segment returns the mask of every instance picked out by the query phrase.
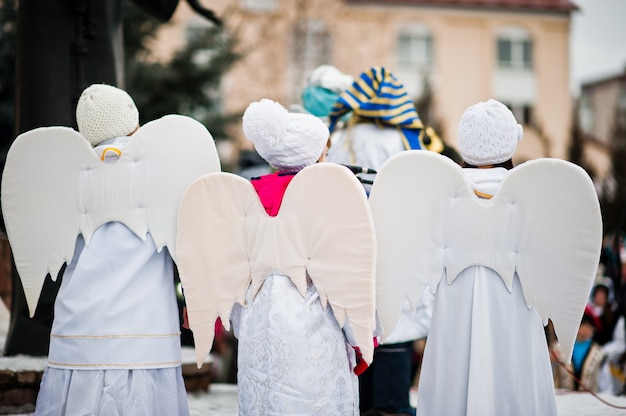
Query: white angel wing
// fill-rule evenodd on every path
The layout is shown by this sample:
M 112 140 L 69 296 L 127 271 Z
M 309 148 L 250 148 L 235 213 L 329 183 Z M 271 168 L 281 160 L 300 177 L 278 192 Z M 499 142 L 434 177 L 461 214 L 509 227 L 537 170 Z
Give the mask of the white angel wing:
M 33 130 L 18 136 L 10 148 L 3 173 L 1 202 L 7 234 L 19 275 L 21 279 L 30 313 L 33 316 L 46 275 L 56 278 L 63 264 L 71 260 L 80 226 L 81 205 L 76 195 L 79 185 L 81 171 L 89 171 L 97 167 L 100 162 L 86 139 L 73 129 L 64 127 L 48 127 Z
M 519 217 L 519 223 L 529 226 L 518 227 L 517 242 L 517 271 L 527 304 L 536 307 L 545 322 L 549 319 L 553 322 L 555 331 L 566 357 L 570 357 L 579 325 L 598 268 L 602 239 L 602 217 L 596 191 L 590 178 L 582 168 L 569 162 L 555 159 L 541 159 L 527 162 L 512 170 L 503 183 L 496 197 L 513 202 Z
M 471 193 L 458 166 L 448 159 L 432 152 L 416 150 L 397 153 L 388 159 L 379 170 L 371 190 L 369 200 L 375 227 L 377 244 L 376 291 L 378 312 L 384 331 L 382 338 L 383 342 L 394 328 L 402 311 L 403 300 L 407 298 L 414 311 L 427 284 L 434 291 L 444 271 L 445 235 L 445 222 L 449 220 L 449 201 L 457 195 L 469 197 Z
M 221 168 L 219 158 L 213 138 L 204 125 L 192 118 L 180 115 L 169 115 L 145 124 L 135 134 L 120 158 L 132 161 L 136 170 L 145 173 L 145 177 L 137 177 L 137 188 L 133 191 L 141 191 L 141 205 L 149 208 L 146 212 L 149 229 L 158 251 L 167 246 L 175 262 L 176 222 L 180 200 L 185 191 L 194 180 L 203 175 L 212 172 L 219 172 Z
M 345 168 L 335 164 L 323 163 L 305 168 L 294 177 L 284 195 L 280 211 L 275 218 L 266 214 L 252 185 L 244 179 L 228 174 L 204 175 L 188 189 L 181 203 L 178 236 L 178 266 L 186 297 L 190 327 L 194 333 L 198 366 L 202 364 L 212 345 L 215 319 L 219 316 L 227 325 L 234 302 L 243 304 L 250 283 L 255 296 L 268 274 L 277 273 L 289 276 L 302 294 L 306 295 L 306 271 L 310 275 L 324 304 L 330 303 L 341 327 L 348 321 L 366 361 L 371 362 L 373 351 L 374 284 L 375 242 L 371 217 L 364 192 L 358 180 Z
M 552 319 L 565 352 L 571 353 L 571 347 L 597 267 L 601 242 L 601 220 L 598 201 L 591 181 L 584 171 L 571 163 L 553 159 L 528 162 L 510 171 L 495 196 L 489 200 L 480 200 L 474 195 L 459 166 L 448 159 L 432 152 L 408 151 L 391 157 L 379 171 L 369 198 L 378 242 L 377 275 L 377 306 L 386 335 L 395 327 L 404 297 L 408 297 L 414 309 L 426 283 L 435 291 L 443 272 L 451 283 L 464 268 L 479 264 L 495 269 L 510 290 L 515 270 L 519 276 L 527 303 L 536 307 L 544 320 Z
M 76 131 L 62 127 L 39 128 L 21 135 L 16 139 L 8 154 L 2 181 L 2 205 L 8 236 L 32 316 L 47 273 L 55 279 L 63 263 L 71 261 L 77 235 L 82 233 L 87 245 L 93 233 L 100 225 L 110 221 L 121 221 L 140 237 L 145 238 L 148 231 L 152 234 L 158 249 L 166 246 L 175 253 L 176 218 L 180 197 L 192 181 L 202 174 L 219 169 L 219 159 L 211 136 L 201 124 L 188 117 L 172 115 L 148 123 L 135 134 L 116 163 L 106 165 L 98 158 L 86 139 Z

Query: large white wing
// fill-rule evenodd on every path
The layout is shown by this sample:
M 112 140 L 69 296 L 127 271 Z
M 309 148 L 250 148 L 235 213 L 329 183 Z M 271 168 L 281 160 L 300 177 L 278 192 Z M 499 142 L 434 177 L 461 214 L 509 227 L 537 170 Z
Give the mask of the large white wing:
M 7 234 L 19 275 L 21 279 L 30 313 L 33 316 L 46 275 L 56 278 L 63 264 L 71 260 L 79 230 L 82 208 L 77 195 L 80 179 L 80 172 L 95 169 L 100 163 L 88 141 L 76 131 L 65 127 L 37 128 L 18 136 L 10 148 L 3 173 L 1 202 Z
M 161 250 L 166 245 L 175 261 L 177 214 L 181 198 L 185 191 L 194 180 L 207 173 L 220 171 L 220 161 L 213 138 L 204 125 L 189 117 L 178 115 L 168 115 L 146 124 L 136 132 L 121 157 L 135 165 L 135 169 L 146 177 L 138 177 L 136 191 L 141 192 L 141 204 L 149 208 L 146 213 L 150 232 L 157 248 Z
M 394 328 L 401 313 L 404 299 L 408 299 L 412 310 L 416 308 L 426 284 L 434 291 L 444 271 L 445 236 L 446 224 L 449 220 L 450 201 L 457 197 L 470 198 L 471 193 L 458 166 L 448 159 L 432 152 L 416 150 L 397 153 L 388 159 L 378 171 L 369 199 L 376 232 L 377 246 L 376 288 L 377 306 L 384 332 L 382 337 L 383 342 Z
M 528 226 L 518 227 L 517 240 L 517 271 L 527 304 L 537 308 L 544 321 L 551 320 L 565 356 L 570 358 L 579 325 L 598 268 L 602 239 L 602 223 L 600 207 L 593 183 L 585 171 L 577 165 L 558 159 L 540 159 L 527 162 L 512 170 L 503 183 L 495 197 L 512 202 L 519 217 L 519 223 Z
M 373 351 L 372 337 L 374 328 L 374 285 L 375 243 L 372 220 L 363 189 L 357 179 L 344 167 L 326 162 L 305 168 L 295 176 L 285 192 L 279 214 L 275 217 L 268 216 L 250 182 L 230 174 L 206 175 L 195 182 L 184 195 L 180 208 L 178 238 L 178 267 L 186 298 L 190 326 L 194 333 L 199 367 L 212 347 L 215 320 L 219 316 L 226 325 L 234 302 L 243 303 L 250 283 L 255 296 L 268 274 L 277 273 L 289 276 L 304 297 L 306 293 L 306 272 L 310 275 L 324 305 L 329 302 L 341 327 L 348 321 L 365 360 L 371 362 Z
M 166 246 L 175 253 L 176 219 L 179 201 L 185 189 L 200 175 L 219 169 L 219 161 L 212 137 L 200 123 L 188 117 L 172 115 L 148 123 L 135 134 L 116 163 L 106 165 L 98 158 L 86 139 L 76 131 L 63 127 L 39 128 L 20 135 L 9 149 L 2 181 L 2 207 L 8 236 L 32 316 L 47 273 L 55 278 L 63 264 L 71 260 L 77 235 L 82 234 L 88 244 L 93 233 L 100 225 L 110 221 L 122 222 L 143 239 L 150 231 L 159 250 Z
M 489 200 L 480 200 L 474 195 L 459 166 L 442 156 L 426 151 L 407 151 L 392 157 L 379 171 L 370 196 L 378 243 L 377 276 L 377 298 L 379 314 L 387 334 L 396 324 L 404 297 L 408 297 L 414 309 L 425 283 L 436 289 L 443 272 L 450 283 L 465 268 L 479 264 L 496 270 L 510 290 L 514 274 L 517 270 L 527 304 L 536 307 L 544 320 L 551 319 L 564 350 L 569 355 L 598 263 L 601 244 L 601 220 L 598 200 L 589 176 L 580 168 L 568 162 L 554 159 L 543 159 L 525 163 L 510 171 L 495 196 Z

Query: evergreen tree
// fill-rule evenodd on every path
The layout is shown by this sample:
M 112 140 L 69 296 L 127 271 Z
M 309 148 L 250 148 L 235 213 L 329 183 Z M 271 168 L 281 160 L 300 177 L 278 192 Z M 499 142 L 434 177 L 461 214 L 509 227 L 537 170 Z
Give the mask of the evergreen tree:
M 197 30 L 185 47 L 175 53 L 171 61 L 164 63 L 152 62 L 149 46 L 163 22 L 147 14 L 130 1 L 123 1 L 123 7 L 126 89 L 135 101 L 139 109 L 142 123 L 172 113 L 179 113 L 194 117 L 208 128 L 216 140 L 228 138 L 226 131 L 228 124 L 240 118 L 240 114 L 222 114 L 219 96 L 220 81 L 223 75 L 239 57 L 234 51 L 235 37 L 230 35 L 220 26 L 207 23 L 206 28 Z M 17 0 L 0 0 L 0 160 L 2 164 L 15 135 L 15 73 Z
M 234 51 L 236 39 L 221 26 L 209 24 L 205 27 L 189 30 L 188 42 L 183 48 L 175 52 L 171 60 L 164 62 L 156 62 L 152 59 L 148 44 L 154 39 L 160 22 L 148 16 L 130 2 L 124 2 L 124 16 L 126 88 L 135 101 L 139 111 L 142 124 L 167 114 L 178 113 L 193 117 L 205 125 L 216 140 L 229 138 L 226 131 L 229 124 L 240 119 L 241 114 L 226 114 L 222 112 L 220 100 L 220 82 L 223 75 L 237 60 L 240 56 Z
M 0 3 L 0 169 L 3 170 L 7 152 L 14 138 L 15 132 L 15 68 L 16 40 L 15 42 L 17 17 L 16 6 L 16 0 L 5 0 Z
M 120 1 L 124 14 L 126 78 L 125 87 L 136 101 L 143 122 L 157 118 L 168 113 L 181 113 L 195 117 L 206 125 L 216 139 L 225 138 L 224 126 L 233 116 L 223 116 L 220 111 L 218 97 L 220 77 L 236 59 L 236 55 L 231 51 L 235 41 L 219 27 L 210 27 L 175 55 L 172 61 L 166 64 L 149 63 L 148 41 L 154 36 L 161 22 L 147 17 L 129 1 Z M 15 137 L 16 111 L 15 69 L 17 38 L 17 6 L 20 0 L 0 0 L 0 161 L 3 172 L 5 156 Z M 39 355 L 43 351 L 47 351 L 47 345 L 40 345 L 45 337 L 37 336 L 38 331 L 50 335 L 51 313 L 46 313 L 39 325 L 33 325 L 34 320 L 28 318 L 24 300 L 15 303 L 16 298 L 23 298 L 15 288 L 20 284 L 13 268 L 13 300 L 11 324 L 7 338 L 6 351 L 12 350 L 11 354 L 22 353 Z M 211 11 L 203 10 L 197 0 L 187 0 L 193 9 L 210 19 Z M 54 295 L 46 295 L 45 284 L 42 297 L 53 301 Z

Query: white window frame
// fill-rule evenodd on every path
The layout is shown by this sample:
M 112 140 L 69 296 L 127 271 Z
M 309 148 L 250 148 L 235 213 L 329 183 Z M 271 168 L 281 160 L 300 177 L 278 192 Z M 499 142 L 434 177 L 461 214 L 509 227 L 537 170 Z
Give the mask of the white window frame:
M 423 72 L 432 70 L 433 62 L 433 38 L 430 29 L 426 26 L 420 23 L 413 23 L 413 24 L 405 26 L 400 29 L 396 38 L 396 56 L 398 67 L 410 67 Z M 401 43 L 408 42 L 408 47 L 405 49 Z
M 396 65 L 394 73 L 405 87 L 409 95 L 417 99 L 422 95 L 425 81 L 433 82 L 435 43 L 434 37 L 431 30 L 428 26 L 418 22 L 415 22 L 399 28 L 396 37 L 395 53 Z
M 240 0 L 240 7 L 245 10 L 251 12 L 262 13 L 275 12 L 278 8 L 278 0 Z
M 528 31 L 520 27 L 510 26 L 502 29 L 498 31 L 495 44 L 496 52 L 496 62 L 499 69 L 529 70 L 533 69 L 533 60 L 534 49 L 533 40 Z M 506 42 L 510 44 L 510 59 L 504 60 L 500 55 L 500 46 L 501 42 Z M 525 47 L 528 47 L 528 52 L 525 52 Z

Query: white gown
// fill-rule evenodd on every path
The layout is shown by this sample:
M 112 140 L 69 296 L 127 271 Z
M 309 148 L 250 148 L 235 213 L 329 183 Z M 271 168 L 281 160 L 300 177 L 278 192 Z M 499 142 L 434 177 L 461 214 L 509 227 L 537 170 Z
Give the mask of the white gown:
M 556 408 L 552 373 L 543 325 L 550 319 L 569 356 L 598 265 L 602 236 L 600 209 L 593 183 L 581 168 L 563 160 L 547 159 L 527 162 L 514 169 L 463 169 L 444 157 L 431 152 L 409 151 L 393 157 L 380 169 L 369 199 L 375 223 L 378 243 L 377 276 L 389 276 L 385 281 L 377 280 L 377 304 L 383 327 L 394 327 L 402 311 L 400 300 L 407 299 L 415 306 L 426 284 L 435 291 L 435 304 L 420 376 L 417 404 L 417 415 L 556 415 Z
M 194 333 L 196 354 L 199 366 L 212 345 L 214 320 L 219 316 L 225 324 L 232 322 L 238 341 L 238 379 L 239 411 L 241 415 L 359 415 L 358 380 L 353 370 L 356 364 L 356 354 L 351 345 L 359 347 L 365 362 L 370 363 L 373 355 L 375 242 L 370 211 L 361 185 L 348 169 L 329 163 L 321 163 L 303 168 L 289 181 L 276 216 L 268 214 L 252 184 L 243 178 L 225 173 L 204 175 L 187 190 L 181 202 L 178 229 L 179 238 L 187 244 L 179 244 L 178 270 L 185 291 L 190 326 Z
M 93 234 L 89 245 L 85 246 L 82 237 L 78 239 L 75 255 L 66 268 L 55 303 L 55 315 L 52 327 L 47 369 L 44 374 L 36 405 L 36 416 L 90 414 L 104 416 L 131 415 L 188 415 L 189 411 L 181 368 L 181 354 L 178 309 L 175 297 L 172 260 L 166 249 L 159 253 L 149 233 L 145 242 L 122 223 L 110 222 L 99 227 Z M 104 142 L 96 152 L 108 145 L 123 149 L 127 138 Z
M 2 206 L 7 232 L 32 317 L 46 274 L 56 278 L 63 264 L 67 264 L 56 300 L 48 360 L 36 405 L 36 415 L 189 415 L 182 375 L 178 309 L 175 296 L 172 253 L 175 253 L 176 219 L 180 197 L 192 181 L 202 174 L 219 170 L 219 161 L 212 137 L 203 125 L 186 116 L 170 115 L 143 125 L 132 137 L 114 138 L 101 143 L 94 149 L 80 133 L 70 128 L 57 126 L 34 129 L 19 136 L 9 150 L 2 180 Z
M 358 415 L 358 379 L 353 370 L 356 363 L 354 349 L 348 345 L 344 334 L 333 314 L 330 305 L 324 309 L 321 304 L 318 293 L 311 281 L 307 278 L 307 294 L 303 299 L 289 277 L 282 275 L 271 275 L 265 281 L 255 299 L 249 299 L 247 307 L 235 306 L 231 320 L 238 341 L 238 363 L 239 413 L 246 415 Z
M 450 285 L 442 278 L 438 287 L 430 330 L 424 355 L 417 406 L 417 415 L 557 415 L 552 373 L 547 343 L 541 318 L 537 310 L 526 305 L 518 277 L 514 276 L 512 292 L 508 291 L 502 278 L 492 270 L 484 266 L 467 267 Z M 464 170 L 476 190 L 493 195 L 507 172 L 504 168 L 490 169 L 468 169 Z M 497 369 L 493 374 L 490 368 Z

